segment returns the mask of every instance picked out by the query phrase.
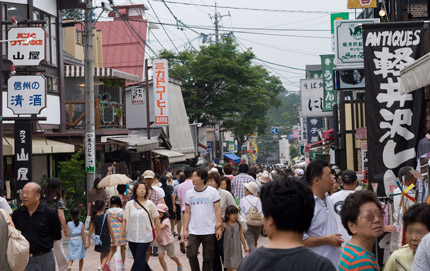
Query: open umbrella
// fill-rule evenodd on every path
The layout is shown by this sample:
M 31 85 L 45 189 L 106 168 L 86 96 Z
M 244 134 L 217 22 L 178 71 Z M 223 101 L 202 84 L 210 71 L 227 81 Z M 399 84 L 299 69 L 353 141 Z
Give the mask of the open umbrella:
M 98 186 L 99 188 L 103 188 L 121 184 L 127 184 L 132 181 L 131 179 L 124 174 L 112 174 L 105 177 L 99 182 Z

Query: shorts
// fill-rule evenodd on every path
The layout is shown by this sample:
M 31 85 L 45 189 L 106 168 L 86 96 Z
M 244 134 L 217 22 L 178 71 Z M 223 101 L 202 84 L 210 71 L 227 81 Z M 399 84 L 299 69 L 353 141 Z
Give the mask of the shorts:
M 171 258 L 175 257 L 175 251 L 174 242 L 173 242 L 165 246 L 163 246 L 159 245 L 158 252 L 160 254 L 165 254 L 163 253 L 167 252 L 167 256 L 169 256 Z
M 179 204 L 175 204 L 176 208 L 176 213 L 175 217 L 177 221 L 180 221 L 181 219 L 181 208 Z

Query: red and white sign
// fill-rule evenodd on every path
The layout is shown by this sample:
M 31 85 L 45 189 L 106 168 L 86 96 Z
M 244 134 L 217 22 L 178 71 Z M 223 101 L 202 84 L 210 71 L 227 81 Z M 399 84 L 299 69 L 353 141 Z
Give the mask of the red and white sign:
M 41 61 L 45 59 L 46 31 L 40 27 L 13 27 L 8 32 L 8 59 L 16 66 L 38 66 Z
M 153 62 L 153 69 L 154 73 L 153 77 L 154 93 L 154 113 L 155 125 L 160 126 L 169 126 L 169 113 L 168 90 L 169 79 L 168 74 L 168 64 L 167 60 L 163 59 L 155 59 Z

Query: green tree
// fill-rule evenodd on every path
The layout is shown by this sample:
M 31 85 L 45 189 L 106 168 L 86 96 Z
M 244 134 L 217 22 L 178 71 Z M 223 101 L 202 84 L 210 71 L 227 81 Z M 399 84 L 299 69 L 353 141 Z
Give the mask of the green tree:
M 290 152 L 290 157 L 292 158 L 296 157 L 300 155 L 300 151 L 299 146 L 297 142 L 292 143 L 294 144 L 290 144 L 289 150 Z
M 270 107 L 280 106 L 278 95 L 285 91 L 280 80 L 271 74 L 262 66 L 253 64 L 254 55 L 250 49 L 242 53 L 238 52 L 238 47 L 232 38 L 227 37 L 220 43 L 201 46 L 199 51 L 184 51 L 177 54 L 172 52 L 166 51 L 161 52 L 160 57 L 169 59 L 170 76 L 182 81 L 183 94 L 188 116 L 191 122 L 195 121 L 212 124 L 216 122 L 221 123 L 221 127 L 233 132 L 240 147 L 248 136 L 256 132 L 262 132 L 267 126 L 267 119 L 266 115 Z
M 82 207 L 81 215 L 86 216 L 86 197 L 85 192 L 86 188 L 85 175 L 85 170 L 84 166 L 85 162 L 82 149 L 72 155 L 70 159 L 65 161 L 59 162 L 59 169 L 58 176 L 62 181 L 65 203 L 68 210 L 75 207 Z M 69 215 L 69 212 L 66 212 L 66 219 Z

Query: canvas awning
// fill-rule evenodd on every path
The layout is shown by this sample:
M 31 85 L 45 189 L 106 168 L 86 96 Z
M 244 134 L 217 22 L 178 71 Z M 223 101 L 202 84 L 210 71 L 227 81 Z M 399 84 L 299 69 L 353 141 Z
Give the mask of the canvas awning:
M 102 144 L 103 143 L 111 141 L 124 143 L 128 145 L 129 148 L 135 149 L 138 153 L 142 152 L 151 151 L 155 149 L 159 148 L 159 141 L 156 139 L 148 139 L 144 137 L 139 137 L 119 136 L 105 136 L 101 137 L 101 139 Z
M 72 153 L 76 151 L 74 145 L 60 142 L 48 139 L 37 137 L 32 137 L 32 154 L 42 154 L 65 153 Z M 3 155 L 8 156 L 14 156 L 14 137 L 10 136 L 3 136 Z
M 182 162 L 186 160 L 185 155 L 181 153 L 175 151 L 164 149 L 160 149 L 156 150 L 153 150 L 153 153 L 163 156 L 167 157 L 168 158 L 170 163 L 173 163 Z
M 418 59 L 413 63 L 411 65 L 407 66 L 400 71 L 400 93 L 405 94 L 409 93 L 426 86 L 430 85 L 430 78 L 429 74 L 430 66 L 430 53 L 427 54 Z
M 117 78 L 126 80 L 128 82 L 139 82 L 139 76 L 110 68 L 103 68 L 95 67 L 94 70 L 94 77 L 107 78 Z M 70 65 L 65 65 L 65 77 L 84 77 L 85 75 L 84 70 L 84 66 Z

